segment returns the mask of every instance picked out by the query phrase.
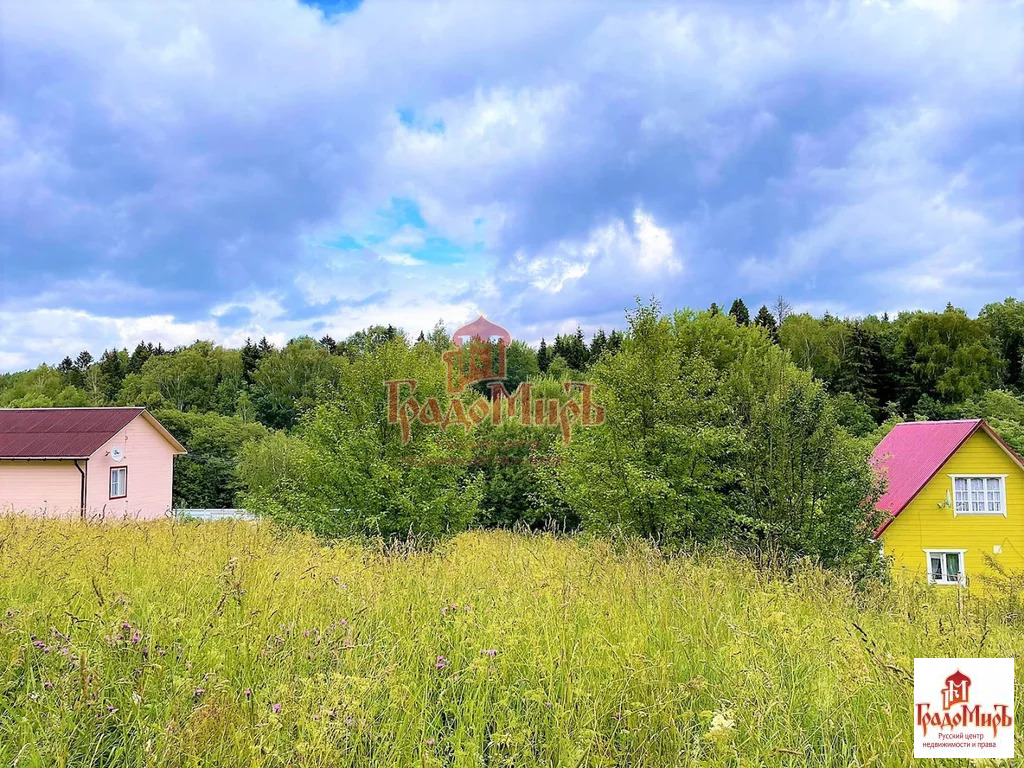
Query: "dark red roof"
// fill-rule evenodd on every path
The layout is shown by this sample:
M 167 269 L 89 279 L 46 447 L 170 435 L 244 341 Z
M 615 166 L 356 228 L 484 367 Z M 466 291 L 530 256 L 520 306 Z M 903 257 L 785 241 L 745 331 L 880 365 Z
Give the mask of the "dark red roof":
M 139 407 L 105 408 L 0 409 L 0 458 L 86 458 L 145 410 Z
M 872 462 L 876 469 L 887 481 L 887 488 L 876 507 L 888 513 L 888 517 L 875 533 L 876 537 L 892 522 L 932 478 L 959 447 L 978 429 L 982 429 L 999 444 L 1016 462 L 1024 467 L 1021 460 L 982 419 L 926 422 L 909 422 L 898 424 L 886 435 L 873 452 Z

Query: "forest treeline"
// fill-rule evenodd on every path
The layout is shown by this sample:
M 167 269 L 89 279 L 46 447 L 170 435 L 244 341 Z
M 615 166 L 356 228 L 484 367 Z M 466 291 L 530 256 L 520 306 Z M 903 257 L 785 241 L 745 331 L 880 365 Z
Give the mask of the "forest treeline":
M 544 396 L 565 398 L 560 382 L 583 379 L 594 382 L 608 416 L 604 428 L 580 431 L 563 447 L 556 429 L 483 425 L 469 434 L 422 430 L 404 447 L 385 417 L 385 380 L 416 377 L 422 394 L 446 399 L 442 353 L 451 345 L 443 322 L 413 338 L 394 326 L 375 326 L 342 339 L 299 337 L 279 348 L 262 338 L 231 350 L 205 340 L 171 350 L 142 341 L 133 349 L 107 349 L 95 360 L 87 350 L 32 370 L 0 376 L 0 407 L 138 405 L 148 407 L 190 451 L 175 463 L 174 503 L 184 507 L 248 507 L 322 533 L 436 534 L 476 524 L 614 528 L 672 541 L 722 539 L 775 545 L 831 563 L 863 557 L 871 523 L 863 502 L 879 491 L 865 460 L 872 446 L 898 420 L 985 417 L 1017 450 L 1024 450 L 1024 302 L 1011 298 L 986 305 L 975 318 L 949 304 L 945 311 L 848 318 L 794 313 L 783 299 L 752 314 L 740 299 L 725 308 L 665 313 L 656 305 L 637 305 L 621 329 L 553 336 L 535 348 L 517 340 L 507 349 L 507 388 L 529 379 Z M 425 467 L 409 460 L 442 454 L 459 460 Z

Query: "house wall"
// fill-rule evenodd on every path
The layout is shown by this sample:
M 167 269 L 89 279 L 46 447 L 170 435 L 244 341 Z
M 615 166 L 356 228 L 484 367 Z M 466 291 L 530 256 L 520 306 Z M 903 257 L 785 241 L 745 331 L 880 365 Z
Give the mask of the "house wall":
M 115 518 L 157 519 L 163 517 L 171 506 L 174 450 L 164 438 L 141 414 L 91 455 L 88 462 L 87 505 L 88 515 Z M 110 499 L 110 467 L 128 467 L 127 496 L 122 499 Z M 112 461 L 109 454 L 114 445 L 121 447 L 125 458 L 120 462 Z
M 903 511 L 882 534 L 884 553 L 893 557 L 895 570 L 917 579 L 927 580 L 927 566 L 925 550 L 964 549 L 964 568 L 969 582 L 981 586 L 976 577 L 992 573 L 985 559 L 988 554 L 1007 571 L 1024 571 L 1024 472 L 991 437 L 979 429 L 947 461 Z M 946 501 L 947 491 L 953 500 L 953 482 L 950 474 L 980 474 L 1005 475 L 1005 499 L 1007 516 L 954 515 L 952 507 L 938 506 Z M 1001 554 L 994 554 L 993 546 L 1002 546 Z
M 35 460 L 31 461 L 11 460 L 1 460 L 0 465 L 0 512 L 5 513 L 15 512 L 49 516 L 79 515 L 81 508 L 81 476 L 72 461 Z

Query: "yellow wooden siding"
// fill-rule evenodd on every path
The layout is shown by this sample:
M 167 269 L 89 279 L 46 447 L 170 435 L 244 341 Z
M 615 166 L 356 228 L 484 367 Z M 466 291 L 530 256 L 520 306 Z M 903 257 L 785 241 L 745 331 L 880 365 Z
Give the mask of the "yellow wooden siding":
M 927 578 L 926 550 L 964 550 L 964 568 L 970 584 L 979 585 L 976 577 L 991 571 L 984 556 L 990 555 L 1004 568 L 1011 571 L 1024 571 L 1024 472 L 991 437 L 979 429 L 962 445 L 882 534 L 884 553 L 892 557 L 895 571 L 923 580 Z M 954 515 L 952 474 L 1006 475 L 1004 489 L 1007 515 Z M 946 501 L 948 491 L 951 507 L 938 506 Z M 994 546 L 1002 546 L 1001 554 L 994 554 Z

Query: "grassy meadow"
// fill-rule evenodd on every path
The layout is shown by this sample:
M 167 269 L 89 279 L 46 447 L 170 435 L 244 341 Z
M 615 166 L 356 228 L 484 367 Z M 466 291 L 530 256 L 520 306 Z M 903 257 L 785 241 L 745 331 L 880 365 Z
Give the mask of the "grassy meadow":
M 746 560 L 724 553 L 667 559 L 645 546 L 498 532 L 466 533 L 432 551 L 377 552 L 352 544 L 329 545 L 265 525 L 233 522 L 102 525 L 6 518 L 0 521 L 0 764 L 22 766 L 785 766 L 904 766 L 912 763 L 912 674 L 914 656 L 1021 656 L 1023 631 L 1006 623 L 997 606 L 909 587 L 874 586 L 858 592 L 838 577 L 808 566 L 785 576 L 752 569 Z

